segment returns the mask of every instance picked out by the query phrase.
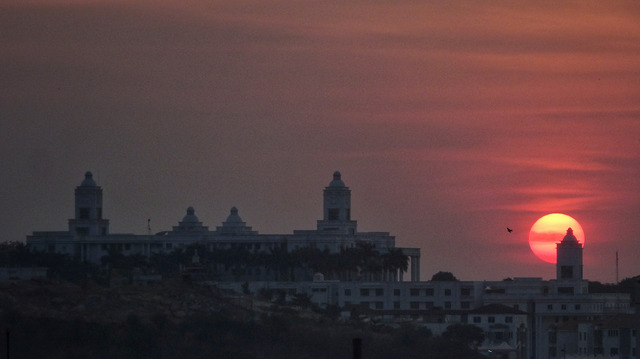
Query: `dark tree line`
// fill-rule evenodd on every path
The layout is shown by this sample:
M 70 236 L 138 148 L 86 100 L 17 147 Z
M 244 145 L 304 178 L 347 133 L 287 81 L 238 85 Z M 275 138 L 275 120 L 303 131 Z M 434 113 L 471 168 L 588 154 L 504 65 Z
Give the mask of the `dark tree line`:
M 120 251 L 112 249 L 101 259 L 100 264 L 81 262 L 68 255 L 30 251 L 26 245 L 20 242 L 2 242 L 0 246 L 0 266 L 40 266 L 49 268 L 49 277 L 75 281 L 91 278 L 103 281 L 111 270 L 117 270 L 121 275 L 130 276 L 135 269 L 147 273 L 156 273 L 168 277 L 177 275 L 186 268 L 195 266 L 193 259 L 196 253 L 199 259 L 198 266 L 203 267 L 212 278 L 222 280 L 264 280 L 292 281 L 311 280 L 316 273 L 322 273 L 326 279 L 349 280 L 392 280 L 408 270 L 408 257 L 402 253 L 402 249 L 394 248 L 379 252 L 368 242 L 359 242 L 353 247 L 342 249 L 338 254 L 312 247 L 302 247 L 290 251 L 285 242 L 260 251 L 252 251 L 240 244 L 226 248 L 217 248 L 211 249 L 201 244 L 193 244 L 183 248 L 179 247 L 170 252 L 157 252 L 148 257 L 139 254 L 125 255 Z
M 343 249 L 339 254 L 312 247 L 302 247 L 291 251 L 285 242 L 261 251 L 252 251 L 241 245 L 224 248 L 208 249 L 205 245 L 196 244 L 183 248 L 177 248 L 168 253 L 162 252 L 153 254 L 148 260 L 142 257 L 132 258 L 115 253 L 103 258 L 103 264 L 108 264 L 115 268 L 127 269 L 136 266 L 167 276 L 176 275 L 180 268 L 194 266 L 192 259 L 197 252 L 200 267 L 205 268 L 214 278 L 239 281 L 265 279 L 280 281 L 292 281 L 311 280 L 316 273 L 322 273 L 326 279 L 353 280 L 389 280 L 408 269 L 408 257 L 399 249 L 393 248 L 380 253 L 369 244 L 364 242 L 358 243 L 355 247 Z
M 122 323 L 91 323 L 76 319 L 33 317 L 27 317 L 15 312 L 5 312 L 0 318 L 0 327 L 10 329 L 11 357 L 20 358 L 65 358 L 144 359 L 181 358 L 185 359 L 208 358 L 283 358 L 334 359 L 351 358 L 351 338 L 362 338 L 362 357 L 370 359 L 397 358 L 448 359 L 470 359 L 483 358 L 472 348 L 483 339 L 482 330 L 472 325 L 455 325 L 450 327 L 440 336 L 434 337 L 429 330 L 423 327 L 408 325 L 395 328 L 348 323 L 340 323 L 323 318 L 309 319 L 294 313 L 270 313 L 248 320 L 221 313 L 193 316 L 177 322 L 158 313 L 149 318 L 131 314 Z
M 48 275 L 50 279 L 54 279 L 75 282 L 80 282 L 92 277 L 99 282 L 104 276 L 99 266 L 89 263 L 80 261 L 68 255 L 55 253 L 41 252 L 33 252 L 22 242 L 12 241 L 14 242 L 0 242 L 0 266 L 5 267 L 44 267 L 48 268 Z

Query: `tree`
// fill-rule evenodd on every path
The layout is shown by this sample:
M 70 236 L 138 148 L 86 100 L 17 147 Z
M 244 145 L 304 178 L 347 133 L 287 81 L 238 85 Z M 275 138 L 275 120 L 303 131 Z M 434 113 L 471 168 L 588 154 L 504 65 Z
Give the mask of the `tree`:
M 398 248 L 390 248 L 387 253 L 382 256 L 383 264 L 383 268 L 386 272 L 390 272 L 395 274 L 396 276 L 398 271 L 403 273 L 408 270 L 408 266 L 409 260 L 408 256 L 403 253 L 402 249 Z
M 276 275 L 276 280 L 283 280 L 289 274 L 289 280 L 294 281 L 294 270 L 296 266 L 296 262 L 294 256 L 287 250 L 287 242 L 283 241 L 277 246 L 271 247 L 265 261 L 267 268 L 274 271 Z
M 432 276 L 431 280 L 434 281 L 458 281 L 458 279 L 450 272 L 446 272 L 440 271 L 438 272 Z
M 443 337 L 453 342 L 465 345 L 470 348 L 475 348 L 484 341 L 485 336 L 483 330 L 475 325 L 469 324 L 462 324 L 458 323 L 450 325 L 442 334 L 442 338 Z

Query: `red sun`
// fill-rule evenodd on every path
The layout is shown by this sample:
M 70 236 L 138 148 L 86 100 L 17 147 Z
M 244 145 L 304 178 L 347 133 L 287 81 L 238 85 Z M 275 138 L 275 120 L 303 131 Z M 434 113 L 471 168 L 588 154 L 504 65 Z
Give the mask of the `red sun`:
M 585 242 L 584 233 L 580 224 L 573 218 L 567 215 L 559 213 L 551 213 L 540 218 L 532 225 L 529 235 L 529 244 L 531 249 L 535 255 L 544 261 L 551 263 L 556 263 L 556 244 L 560 242 L 566 234 L 568 228 L 572 228 L 574 236 L 584 246 Z

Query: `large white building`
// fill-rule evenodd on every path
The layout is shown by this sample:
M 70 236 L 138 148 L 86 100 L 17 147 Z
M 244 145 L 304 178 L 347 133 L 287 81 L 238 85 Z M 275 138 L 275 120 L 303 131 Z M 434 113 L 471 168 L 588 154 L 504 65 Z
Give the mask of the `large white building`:
M 245 223 L 240 216 L 237 208 L 231 208 L 229 216 L 215 230 L 211 230 L 200 221 L 192 207 L 188 208 L 185 215 L 172 230 L 146 235 L 122 234 L 110 234 L 109 221 L 103 217 L 103 190 L 93 179 L 91 172 L 86 172 L 85 178 L 75 190 L 75 215 L 68 223 L 68 231 L 36 232 L 27 237 L 27 243 L 32 250 L 65 253 L 84 261 L 100 263 L 102 257 L 109 254 L 109 250 L 117 250 L 126 255 L 139 254 L 149 257 L 154 253 L 167 252 L 196 243 L 203 245 L 210 249 L 242 246 L 253 252 L 267 251 L 275 247 L 285 246 L 289 251 L 304 247 L 312 247 L 338 254 L 342 249 L 353 247 L 358 243 L 368 243 L 381 254 L 396 247 L 395 237 L 386 232 L 358 232 L 357 222 L 351 218 L 351 190 L 342 181 L 340 172 L 335 172 L 332 180 L 324 190 L 323 219 L 317 221 L 317 230 L 294 230 L 292 234 L 260 234 Z M 420 250 L 416 248 L 400 248 L 409 259 L 409 273 L 411 281 L 419 281 L 420 269 Z M 383 276 L 392 280 L 402 280 L 402 271 Z
M 583 249 L 570 228 L 557 245 L 557 277 L 551 281 L 538 278 L 518 278 L 500 281 L 420 281 L 420 250 L 416 248 L 400 248 L 410 259 L 410 281 L 402 281 L 401 273 L 384 276 L 384 281 L 373 281 L 366 277 L 357 277 L 349 281 L 326 280 L 319 274 L 312 280 L 291 282 L 275 281 L 271 278 L 256 276 L 248 281 L 222 281 L 210 284 L 222 290 L 280 293 L 281 298 L 304 294 L 319 306 L 335 306 L 357 318 L 391 324 L 410 321 L 428 327 L 437 335 L 454 323 L 474 324 L 484 330 L 487 338 L 477 350 L 490 357 L 516 359 L 595 358 L 601 357 L 625 359 L 637 358 L 637 332 L 640 322 L 628 294 L 616 293 L 589 293 L 587 283 L 583 276 Z M 101 189 L 87 171 L 84 181 L 75 189 L 75 217 L 68 222 L 68 230 L 55 232 L 35 232 L 27 238 L 27 243 L 32 250 L 66 253 L 82 260 L 97 262 L 111 250 L 147 256 L 198 243 L 210 249 L 242 246 L 254 252 L 266 251 L 277 246 L 285 246 L 288 251 L 304 247 L 312 247 L 337 253 L 360 242 L 370 243 L 379 253 L 395 248 L 395 238 L 385 232 L 358 232 L 356 221 L 351 218 L 351 192 L 342 180 L 339 172 L 334 173 L 333 179 L 324 190 L 323 219 L 317 221 L 317 230 L 296 230 L 291 234 L 260 234 L 245 224 L 234 207 L 223 224 L 211 230 L 198 219 L 193 208 L 188 208 L 185 216 L 171 230 L 152 235 L 110 234 L 108 220 L 103 218 Z

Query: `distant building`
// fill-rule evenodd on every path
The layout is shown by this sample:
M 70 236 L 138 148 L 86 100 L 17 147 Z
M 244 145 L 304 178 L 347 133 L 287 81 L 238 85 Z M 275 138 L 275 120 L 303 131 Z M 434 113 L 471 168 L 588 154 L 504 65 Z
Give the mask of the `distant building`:
M 582 248 L 569 228 L 565 236 L 557 245 L 557 278 L 547 281 L 540 278 L 518 278 L 500 281 L 369 282 L 324 281 L 320 279 L 313 282 L 250 282 L 249 290 L 257 293 L 266 288 L 290 296 L 303 293 L 310 296 L 311 301 L 321 306 L 333 305 L 342 308 L 348 317 L 394 325 L 409 322 L 427 327 L 436 335 L 442 333 L 449 325 L 458 323 L 475 325 L 483 329 L 486 339 L 477 350 L 490 358 L 528 359 L 605 358 L 631 359 L 637 358 L 638 330 L 640 326 L 640 318 L 631 302 L 630 295 L 625 293 L 588 293 L 588 283 L 582 276 Z M 240 291 L 241 283 L 215 283 L 221 289 Z
M 47 275 L 47 268 L 43 267 L 0 267 L 0 282 L 15 281 L 29 280 L 36 279 L 45 279 Z
M 75 217 L 69 220 L 67 231 L 34 232 L 26 238 L 28 246 L 33 250 L 68 254 L 81 260 L 97 263 L 113 249 L 127 255 L 138 254 L 149 257 L 154 253 L 167 252 L 196 243 L 204 245 L 209 249 L 221 248 L 242 247 L 253 252 L 268 251 L 276 247 L 284 247 L 289 251 L 303 247 L 312 247 L 337 253 L 345 248 L 354 247 L 358 242 L 369 243 L 379 254 L 395 248 L 395 238 L 387 232 L 358 232 L 357 222 L 351 218 L 351 190 L 342 181 L 340 172 L 335 172 L 332 180 L 324 190 L 323 219 L 317 221 L 317 230 L 294 230 L 292 234 L 260 234 L 245 223 L 240 216 L 237 208 L 232 206 L 229 216 L 213 232 L 199 220 L 193 207 L 187 208 L 186 215 L 170 230 L 151 235 L 111 234 L 109 228 L 109 220 L 103 218 L 103 190 L 94 180 L 91 172 L 86 172 L 85 178 L 75 190 Z M 409 275 L 411 281 L 420 281 L 420 248 L 400 248 L 410 259 Z M 381 276 L 390 280 L 403 280 L 402 272 Z M 247 279 L 269 279 L 268 275 L 263 272 Z
M 518 278 L 500 281 L 420 281 L 420 250 L 416 248 L 400 248 L 410 259 L 410 281 L 403 282 L 401 273 L 388 273 L 377 278 L 361 277 L 347 281 L 325 280 L 322 274 L 316 274 L 305 281 L 278 281 L 264 273 L 255 273 L 240 281 L 222 280 L 208 284 L 224 291 L 271 293 L 286 299 L 301 294 L 307 295 L 315 305 L 340 307 L 348 317 L 393 325 L 409 322 L 429 328 L 436 334 L 442 333 L 449 325 L 457 323 L 476 325 L 484 330 L 486 340 L 476 349 L 487 357 L 499 359 L 636 358 L 640 320 L 628 294 L 616 293 L 588 293 L 588 283 L 583 277 L 583 249 L 570 228 L 557 245 L 556 279 L 550 280 L 535 278 Z M 84 180 L 75 192 L 75 217 L 69 220 L 69 230 L 57 232 L 35 232 L 26 239 L 31 250 L 65 253 L 82 260 L 98 263 L 111 250 L 147 256 L 197 243 L 204 245 L 209 249 L 242 247 L 256 253 L 282 247 L 289 251 L 304 247 L 312 247 L 336 253 L 362 242 L 370 244 L 381 253 L 395 248 L 395 238 L 386 232 L 358 232 L 356 221 L 351 218 L 351 192 L 342 180 L 339 172 L 334 173 L 333 179 L 324 190 L 323 215 L 315 230 L 296 230 L 291 234 L 260 234 L 245 223 L 234 206 L 223 224 L 212 231 L 198 219 L 193 208 L 189 207 L 184 217 L 171 230 L 151 235 L 109 234 L 109 221 L 102 217 L 102 189 L 93 181 L 91 173 L 87 172 Z

